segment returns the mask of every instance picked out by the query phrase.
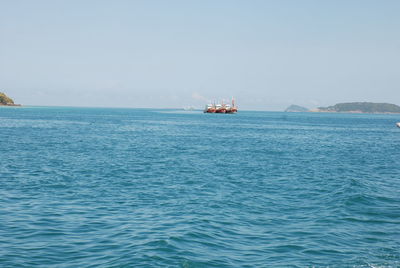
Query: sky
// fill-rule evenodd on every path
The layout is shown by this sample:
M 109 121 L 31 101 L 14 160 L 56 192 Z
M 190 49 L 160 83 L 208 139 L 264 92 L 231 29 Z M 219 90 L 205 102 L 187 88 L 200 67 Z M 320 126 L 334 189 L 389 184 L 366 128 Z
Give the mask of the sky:
M 339 102 L 363 101 L 400 103 L 400 1 L 396 0 L 236 0 L 167 0 L 124 1 L 120 0 L 0 0 L 0 90 L 23 105 L 154 108 L 204 107 L 209 101 L 235 98 L 240 109 L 279 111 L 294 103 L 309 108 L 333 105 Z

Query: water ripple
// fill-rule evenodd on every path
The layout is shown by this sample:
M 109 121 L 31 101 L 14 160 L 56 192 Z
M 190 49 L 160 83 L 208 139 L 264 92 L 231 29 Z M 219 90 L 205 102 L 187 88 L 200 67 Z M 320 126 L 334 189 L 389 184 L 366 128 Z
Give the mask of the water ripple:
M 212 116 L 201 113 L 188 113 L 160 110 L 61 108 L 1 109 L 0 146 L 0 267 L 400 267 L 400 182 L 397 169 L 400 165 L 400 132 L 388 127 L 394 119 L 393 115 L 305 114 L 247 112 L 226 116 Z

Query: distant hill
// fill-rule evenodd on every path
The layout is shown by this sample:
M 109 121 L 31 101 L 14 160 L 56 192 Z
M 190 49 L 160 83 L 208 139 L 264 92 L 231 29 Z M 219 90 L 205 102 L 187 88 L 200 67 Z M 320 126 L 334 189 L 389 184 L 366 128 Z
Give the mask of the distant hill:
M 291 105 L 284 111 L 287 112 L 307 112 L 310 110 L 306 108 L 301 106 L 295 105 Z
M 11 106 L 15 105 L 13 100 L 10 98 L 5 94 L 1 92 L 0 93 L 0 105 L 6 105 Z
M 349 103 L 339 103 L 333 106 L 325 107 L 320 107 L 315 111 L 320 112 L 338 112 L 361 113 L 400 113 L 400 106 L 394 104 L 386 103 L 359 102 L 353 102 Z

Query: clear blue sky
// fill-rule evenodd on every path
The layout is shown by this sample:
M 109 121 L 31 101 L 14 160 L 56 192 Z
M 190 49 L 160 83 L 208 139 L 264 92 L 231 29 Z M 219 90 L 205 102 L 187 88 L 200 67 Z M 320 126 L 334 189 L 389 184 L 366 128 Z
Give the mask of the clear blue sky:
M 400 0 L 337 0 L 333 1 L 311 0 L 253 0 L 231 1 L 227 0 L 175 1 L 132 1 L 25 0 L 0 0 L 0 89 L 20 103 L 31 105 L 99 106 L 122 107 L 182 107 L 192 105 L 201 108 L 208 100 L 235 97 L 242 109 L 281 110 L 293 103 L 311 108 L 348 101 L 366 101 L 400 103 Z

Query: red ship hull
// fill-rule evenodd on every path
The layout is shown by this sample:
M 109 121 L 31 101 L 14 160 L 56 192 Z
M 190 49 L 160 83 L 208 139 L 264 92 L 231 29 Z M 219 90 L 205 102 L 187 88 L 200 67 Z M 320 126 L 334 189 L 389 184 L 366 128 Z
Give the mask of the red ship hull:
M 204 113 L 216 113 L 216 109 L 212 108 L 210 108 L 206 110 L 205 109 Z

